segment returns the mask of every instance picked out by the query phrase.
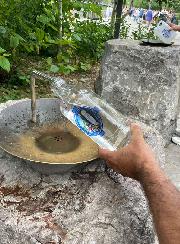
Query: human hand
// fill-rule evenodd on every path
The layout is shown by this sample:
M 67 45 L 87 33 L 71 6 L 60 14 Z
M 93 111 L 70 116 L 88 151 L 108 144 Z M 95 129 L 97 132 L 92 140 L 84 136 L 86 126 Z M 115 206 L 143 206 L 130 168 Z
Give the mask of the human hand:
M 136 124 L 132 123 L 130 127 L 131 129 L 131 139 L 130 143 L 126 146 L 125 147 L 113 152 L 105 149 L 99 149 L 99 156 L 107 161 L 107 164 L 111 167 L 116 171 L 120 173 L 124 176 L 126 176 L 141 181 L 141 177 L 143 173 L 146 169 L 150 169 L 156 166 L 157 166 L 156 160 L 154 155 L 151 149 L 147 143 L 145 142 L 141 128 Z
M 180 31 L 180 26 L 176 25 L 172 23 L 168 23 L 168 24 L 171 28 L 171 30 L 178 31 Z

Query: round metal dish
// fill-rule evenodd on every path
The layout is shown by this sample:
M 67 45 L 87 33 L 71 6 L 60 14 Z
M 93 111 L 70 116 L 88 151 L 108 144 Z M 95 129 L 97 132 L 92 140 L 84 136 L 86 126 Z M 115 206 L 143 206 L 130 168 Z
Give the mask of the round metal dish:
M 35 169 L 43 173 L 63 173 L 69 171 L 77 165 L 82 165 L 87 162 L 94 160 L 98 157 L 98 147 L 94 142 L 71 123 L 64 119 L 60 111 L 59 100 L 57 99 L 37 99 L 37 123 L 31 123 L 31 100 L 22 100 L 8 107 L 1 112 L 0 117 L 0 147 L 7 152 L 12 155 L 25 160 Z

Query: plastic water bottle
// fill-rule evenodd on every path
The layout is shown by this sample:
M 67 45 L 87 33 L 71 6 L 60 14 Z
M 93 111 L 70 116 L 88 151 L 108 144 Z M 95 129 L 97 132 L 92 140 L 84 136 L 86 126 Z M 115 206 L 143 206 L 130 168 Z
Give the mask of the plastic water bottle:
M 175 31 L 172 31 L 169 25 L 165 22 L 161 20 L 157 25 L 155 29 L 154 28 L 154 33 L 163 43 L 168 44 L 172 44 L 173 41 L 176 35 Z
M 124 145 L 127 141 L 129 133 L 129 128 L 125 124 L 124 117 L 105 101 L 100 98 L 97 94 L 89 90 L 85 89 L 81 89 L 77 86 L 67 84 L 63 79 L 59 78 L 54 78 L 52 77 L 37 71 L 33 71 L 35 75 L 52 81 L 52 90 L 56 96 L 60 98 L 60 109 L 63 115 L 75 125 L 83 132 L 102 148 L 111 150 L 115 150 Z

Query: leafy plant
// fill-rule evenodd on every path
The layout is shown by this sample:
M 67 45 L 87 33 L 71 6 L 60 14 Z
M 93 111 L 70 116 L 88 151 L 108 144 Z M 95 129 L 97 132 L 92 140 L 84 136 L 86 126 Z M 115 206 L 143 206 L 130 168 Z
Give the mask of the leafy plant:
M 84 60 L 93 58 L 96 62 L 101 57 L 104 49 L 104 44 L 108 39 L 112 38 L 112 36 L 111 29 L 109 25 L 100 23 L 94 22 L 88 20 L 83 22 L 78 22 L 76 26 L 75 25 L 74 33 L 72 36 L 72 40 L 73 40 L 76 46 L 76 55 L 78 55 Z
M 11 55 L 7 53 L 6 50 L 0 47 L 0 67 L 4 70 L 8 72 L 10 71 L 10 63 L 8 57 Z
M 109 30 L 107 26 L 94 23 L 90 21 L 79 23 L 78 19 L 83 8 L 83 17 L 88 18 L 90 12 L 94 14 L 101 21 L 101 14 L 102 10 L 100 6 L 91 1 L 86 2 L 81 0 L 77 0 L 71 1 L 63 0 L 63 9 L 62 16 L 60 16 L 59 1 L 55 0 L 47 1 L 38 0 L 34 2 L 33 0 L 25 1 L 27 0 L 1 0 L 0 17 L 0 45 L 3 50 L 8 50 L 0 55 L 1 68 L 9 72 L 10 68 L 10 62 L 13 64 L 17 64 L 22 54 L 26 53 L 28 55 L 51 56 L 54 61 L 48 68 L 51 72 L 56 72 L 69 73 L 78 70 L 86 70 L 90 67 L 90 63 L 98 60 L 101 56 L 104 42 L 107 40 Z M 11 54 L 11 59 L 6 57 L 7 54 Z M 77 11 L 76 14 L 72 14 L 72 11 Z M 86 58 L 91 59 L 91 61 L 87 61 Z
M 128 38 L 129 31 L 130 25 L 126 22 L 125 18 L 122 18 L 121 23 L 120 34 L 120 38 L 124 39 Z
M 148 30 L 147 26 L 145 26 L 140 23 L 139 22 L 138 29 L 138 30 L 132 32 L 133 36 L 134 41 L 135 40 L 150 39 L 154 39 L 152 40 L 156 39 L 155 35 L 154 34 L 154 27 L 156 26 L 154 23 L 150 30 Z

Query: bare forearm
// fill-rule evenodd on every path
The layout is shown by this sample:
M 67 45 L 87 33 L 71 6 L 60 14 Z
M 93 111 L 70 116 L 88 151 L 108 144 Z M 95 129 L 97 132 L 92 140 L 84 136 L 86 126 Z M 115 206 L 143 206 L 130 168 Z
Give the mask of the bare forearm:
M 145 169 L 144 170 L 140 180 L 143 186 L 144 190 L 149 202 L 150 208 L 152 213 L 157 233 L 159 238 L 160 244 L 179 244 L 180 236 L 180 193 L 173 185 L 165 175 L 164 172 L 157 166 L 155 165 Z
M 156 229 L 159 238 L 160 244 L 179 244 L 180 236 L 180 194 L 177 190 L 168 179 L 160 168 L 157 163 L 154 155 L 151 149 L 145 141 L 143 137 L 143 134 L 139 126 L 135 124 L 131 124 L 131 142 L 127 146 L 123 148 L 113 152 L 106 150 L 100 149 L 100 156 L 107 160 L 108 164 L 115 170 L 120 173 L 124 176 L 132 178 L 138 180 L 142 185 L 144 189 L 146 195 L 148 199 Z
M 169 24 L 172 30 L 177 31 L 179 31 L 180 33 L 180 26 L 179 25 L 171 24 L 173 23 Z

